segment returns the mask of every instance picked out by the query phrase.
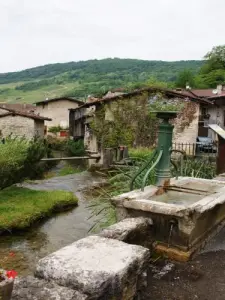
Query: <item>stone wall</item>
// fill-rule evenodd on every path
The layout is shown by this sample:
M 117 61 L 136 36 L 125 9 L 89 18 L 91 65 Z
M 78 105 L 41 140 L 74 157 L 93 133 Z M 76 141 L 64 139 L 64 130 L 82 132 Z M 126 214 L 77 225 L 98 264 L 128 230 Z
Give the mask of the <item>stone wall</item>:
M 45 117 L 50 118 L 53 120 L 51 121 L 46 121 L 46 125 L 49 127 L 55 126 L 59 126 L 62 121 L 67 123 L 69 127 L 69 111 L 67 111 L 71 108 L 76 108 L 78 107 L 78 103 L 66 100 L 59 100 L 57 101 L 49 102 L 42 105 L 42 104 L 37 105 L 37 110 L 36 112 Z
M 40 136 L 38 137 L 44 138 L 44 121 L 40 120 L 35 120 L 34 123 L 34 127 L 35 135 Z
M 6 137 L 11 134 L 14 136 L 24 136 L 29 139 L 33 138 L 33 137 L 35 133 L 35 122 L 33 119 L 20 116 L 16 116 L 8 115 L 10 116 L 1 117 L 0 120 L 0 130 L 2 134 L 3 137 Z M 44 122 L 42 122 L 43 124 L 43 128 L 44 126 Z
M 174 125 L 173 139 L 173 143 L 184 144 L 194 144 L 196 143 L 196 139 L 198 135 L 198 127 L 200 111 L 200 104 L 189 101 L 186 101 L 184 107 L 181 112 L 175 120 Z M 195 154 L 192 152 L 195 152 L 195 147 L 187 147 L 183 150 L 185 150 L 187 154 Z

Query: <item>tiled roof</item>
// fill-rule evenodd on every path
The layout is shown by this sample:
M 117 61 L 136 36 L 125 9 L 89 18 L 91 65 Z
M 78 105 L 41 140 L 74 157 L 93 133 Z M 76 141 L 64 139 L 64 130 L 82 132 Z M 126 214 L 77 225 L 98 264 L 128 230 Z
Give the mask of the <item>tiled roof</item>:
M 200 98 L 213 99 L 219 97 L 225 97 L 225 91 L 222 90 L 220 94 L 216 94 L 212 92 L 216 89 L 192 89 L 190 90 L 179 90 L 181 91 L 176 90 L 176 92 L 179 92 L 185 95 L 189 96 L 193 95 L 198 97 Z
M 30 104 L 16 103 L 10 103 L 0 102 L 0 106 L 4 108 L 12 109 L 18 111 L 28 112 L 35 111 L 37 109 L 36 106 Z
M 212 102 L 206 99 L 203 99 L 194 94 L 192 94 L 186 91 L 177 91 L 166 89 L 155 88 L 151 87 L 152 88 L 144 88 L 132 91 L 132 92 L 121 94 L 123 95 L 116 95 L 109 97 L 105 98 L 101 98 L 95 101 L 85 103 L 85 104 L 70 110 L 77 110 L 80 108 L 92 106 L 94 104 L 102 103 L 119 100 L 120 99 L 124 99 L 139 95 L 145 92 L 156 92 L 165 94 L 168 98 L 181 98 L 185 99 L 187 98 L 193 101 L 205 104 L 213 104 Z
M 80 105 L 82 105 L 84 102 L 81 101 L 70 97 L 58 97 L 56 98 L 48 99 L 41 101 L 39 101 L 33 104 L 39 105 L 51 102 L 59 101 L 64 100 L 66 100 L 77 103 Z
M 37 115 L 31 112 L 22 111 L 18 111 L 8 108 L 6 108 L 0 105 L 0 109 L 1 109 L 6 111 L 6 113 L 0 114 L 0 118 L 10 115 L 15 115 L 22 116 L 28 118 L 30 118 L 36 120 L 51 121 L 52 119 Z

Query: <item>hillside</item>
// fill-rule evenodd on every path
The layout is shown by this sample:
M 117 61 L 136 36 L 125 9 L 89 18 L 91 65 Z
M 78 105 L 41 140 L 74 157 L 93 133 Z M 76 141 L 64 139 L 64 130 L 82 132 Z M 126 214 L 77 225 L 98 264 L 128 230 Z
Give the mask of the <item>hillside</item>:
M 127 87 L 136 83 L 145 82 L 153 77 L 159 81 L 170 83 L 175 81 L 178 73 L 184 69 L 189 69 L 196 73 L 202 65 L 203 61 L 179 61 L 175 62 L 153 61 L 149 61 L 133 59 L 121 59 L 116 58 L 112 59 L 93 60 L 77 62 L 61 63 L 47 65 L 33 68 L 17 72 L 5 73 L 0 74 L 0 102 L 21 102 L 30 103 L 41 100 L 47 97 L 54 97 L 63 95 L 84 98 L 91 94 L 96 94 L 103 93 L 112 88 Z

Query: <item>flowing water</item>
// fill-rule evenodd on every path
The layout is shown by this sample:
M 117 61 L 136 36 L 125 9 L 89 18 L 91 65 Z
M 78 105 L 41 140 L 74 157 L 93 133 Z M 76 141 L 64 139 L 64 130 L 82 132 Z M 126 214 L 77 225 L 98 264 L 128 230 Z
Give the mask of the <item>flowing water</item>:
M 0 266 L 6 268 L 12 268 L 18 271 L 20 275 L 28 274 L 33 272 L 36 262 L 41 258 L 52 252 L 57 250 L 73 242 L 90 234 L 89 230 L 96 221 L 96 218 L 90 218 L 92 214 L 91 209 L 88 209 L 88 205 L 92 199 L 91 192 L 86 197 L 84 191 L 94 186 L 104 183 L 104 179 L 100 177 L 96 177 L 87 172 L 82 172 L 82 173 L 60 177 L 55 177 L 50 179 L 22 185 L 26 187 L 39 190 L 64 190 L 74 192 L 79 199 L 79 206 L 68 212 L 58 214 L 36 226 L 26 232 L 9 235 L 0 237 Z

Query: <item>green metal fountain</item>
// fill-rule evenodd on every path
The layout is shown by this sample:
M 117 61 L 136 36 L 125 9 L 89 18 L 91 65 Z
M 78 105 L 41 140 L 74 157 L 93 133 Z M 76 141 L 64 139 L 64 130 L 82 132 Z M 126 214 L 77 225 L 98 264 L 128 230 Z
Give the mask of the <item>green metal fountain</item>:
M 209 239 L 221 228 L 225 225 L 225 182 L 200 178 L 184 177 L 180 177 L 172 178 L 170 168 L 172 163 L 177 170 L 176 165 L 171 159 L 171 152 L 180 152 L 186 154 L 182 151 L 172 149 L 173 124 L 169 121 L 177 117 L 177 112 L 171 111 L 165 112 L 156 112 L 156 117 L 162 120 L 159 125 L 158 136 L 158 143 L 157 148 L 146 163 L 131 180 L 130 192 L 114 197 L 112 201 L 116 208 L 117 219 L 120 220 L 131 217 L 146 217 L 151 219 L 153 226 L 151 233 L 151 239 L 157 241 L 153 248 L 158 252 L 166 255 L 176 260 L 186 261 L 203 246 L 205 242 Z M 134 190 L 135 182 L 143 171 L 146 171 L 142 182 L 141 189 Z M 153 169 L 155 169 L 156 181 L 156 185 L 146 185 Z
M 182 151 L 172 149 L 172 139 L 174 126 L 169 121 L 177 117 L 177 112 L 173 111 L 161 111 L 159 112 L 155 112 L 157 117 L 163 121 L 159 124 L 158 137 L 158 144 L 157 148 L 153 153 L 153 154 L 147 162 L 138 172 L 131 180 L 130 190 L 133 190 L 135 181 L 142 172 L 148 168 L 148 170 L 146 173 L 142 182 L 142 190 L 144 190 L 149 175 L 155 167 L 156 173 L 156 186 L 161 187 L 168 186 L 170 181 L 171 175 L 170 167 L 172 162 L 177 172 L 177 167 L 175 163 L 171 161 L 171 152 L 180 152 L 184 155 L 185 153 Z

